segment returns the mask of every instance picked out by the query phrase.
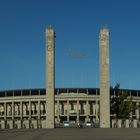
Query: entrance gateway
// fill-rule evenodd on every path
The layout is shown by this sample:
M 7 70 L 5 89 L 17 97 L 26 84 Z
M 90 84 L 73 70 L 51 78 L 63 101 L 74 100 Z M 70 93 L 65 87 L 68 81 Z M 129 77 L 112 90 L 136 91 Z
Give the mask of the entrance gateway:
M 109 54 L 109 31 L 107 28 L 103 28 L 100 30 L 99 37 L 99 58 L 100 76 L 100 119 L 100 127 L 103 128 L 110 128 L 110 73 Z M 55 101 L 54 97 L 55 81 L 55 72 L 54 74 L 55 68 L 54 58 L 55 56 L 55 34 L 54 30 L 50 25 L 46 30 L 46 81 L 47 85 L 46 92 L 46 128 L 54 128 L 55 116 L 55 111 L 54 106 Z

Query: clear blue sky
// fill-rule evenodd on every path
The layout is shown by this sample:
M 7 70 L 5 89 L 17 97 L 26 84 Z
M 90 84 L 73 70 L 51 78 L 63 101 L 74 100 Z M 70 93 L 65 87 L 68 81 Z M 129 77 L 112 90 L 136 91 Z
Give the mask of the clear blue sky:
M 5 89 L 30 88 L 40 88 L 45 87 L 45 28 L 50 24 L 55 28 L 56 36 L 56 72 L 55 70 L 56 78 L 56 82 L 55 80 L 56 87 L 99 87 L 98 44 L 98 34 L 101 27 L 106 26 L 110 29 L 110 75 L 111 85 L 113 86 L 118 82 L 120 83 L 122 88 L 140 89 L 140 0 L 0 0 L 0 90 Z

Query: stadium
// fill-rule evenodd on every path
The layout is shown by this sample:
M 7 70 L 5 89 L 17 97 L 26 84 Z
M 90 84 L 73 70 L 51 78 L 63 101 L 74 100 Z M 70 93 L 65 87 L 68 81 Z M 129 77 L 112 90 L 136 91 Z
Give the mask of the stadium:
M 135 111 L 132 115 L 134 119 L 130 121 L 128 120 L 118 120 L 116 123 L 113 119 L 113 114 L 110 114 L 110 105 L 109 101 L 110 97 L 116 96 L 115 89 L 110 89 L 109 76 L 109 31 L 105 28 L 101 29 L 100 36 L 99 46 L 100 50 L 100 88 L 55 88 L 54 65 L 54 49 L 55 51 L 54 42 L 55 34 L 51 26 L 47 28 L 46 35 L 47 44 L 46 47 L 46 78 L 47 88 L 41 89 L 40 88 L 34 89 L 25 89 L 3 90 L 0 91 L 0 129 L 4 129 L 37 128 L 51 128 L 64 126 L 64 122 L 69 122 L 70 127 L 75 127 L 78 123 L 82 123 L 85 127 L 87 122 L 91 122 L 93 125 L 93 127 L 102 127 L 106 128 L 115 127 L 121 128 L 122 127 L 132 127 L 136 128 L 140 126 L 139 121 L 140 114 L 139 116 L 140 104 L 139 106 L 140 98 L 140 90 L 127 90 L 129 95 L 133 100 L 133 102 L 137 107 Z M 127 89 L 119 89 L 122 93 Z
M 46 112 L 46 90 L 44 89 L 25 89 L 21 90 L 17 89 L 19 90 L 12 90 L 0 91 L 0 127 L 1 129 L 24 128 L 45 128 Z M 68 88 L 61 88 L 59 89 L 55 89 L 55 125 L 58 126 L 59 124 L 63 124 L 64 121 L 69 121 L 74 124 L 75 124 L 76 121 L 80 121 L 84 123 L 88 122 L 86 121 L 90 121 L 95 124 L 99 124 L 99 89 L 88 89 L 74 88 L 76 89 Z M 139 105 L 140 99 L 140 91 L 134 90 L 128 90 L 129 94 L 129 96 L 133 97 L 133 101 L 134 103 Z M 133 118 L 139 120 L 139 108 L 133 115 Z M 111 90 L 111 96 L 115 96 L 115 90 Z

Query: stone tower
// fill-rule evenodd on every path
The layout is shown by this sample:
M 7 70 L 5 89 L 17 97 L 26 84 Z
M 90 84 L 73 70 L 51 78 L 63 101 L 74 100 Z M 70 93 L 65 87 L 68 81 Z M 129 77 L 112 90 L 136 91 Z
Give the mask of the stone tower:
M 55 84 L 54 77 L 55 79 L 54 66 L 54 56 L 55 52 L 54 54 L 55 46 L 55 33 L 52 27 L 50 25 L 46 30 L 46 82 L 47 86 L 46 91 L 46 128 L 54 128 L 54 115 L 55 117 L 54 112 L 54 92 Z
M 109 55 L 109 30 L 107 28 L 103 28 L 100 30 L 99 37 L 99 57 L 100 73 L 100 127 L 103 128 L 110 128 L 110 72 Z

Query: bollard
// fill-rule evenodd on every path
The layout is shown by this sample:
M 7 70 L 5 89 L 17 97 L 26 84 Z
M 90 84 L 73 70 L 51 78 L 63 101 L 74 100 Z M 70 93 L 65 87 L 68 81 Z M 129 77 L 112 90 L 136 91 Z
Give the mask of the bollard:
M 117 128 L 121 128 L 122 126 L 122 120 L 120 119 L 118 119 L 117 126 Z
M 126 119 L 125 122 L 125 128 L 129 128 L 129 119 Z
M 137 122 L 138 122 L 135 118 L 133 121 L 133 128 L 137 128 Z

